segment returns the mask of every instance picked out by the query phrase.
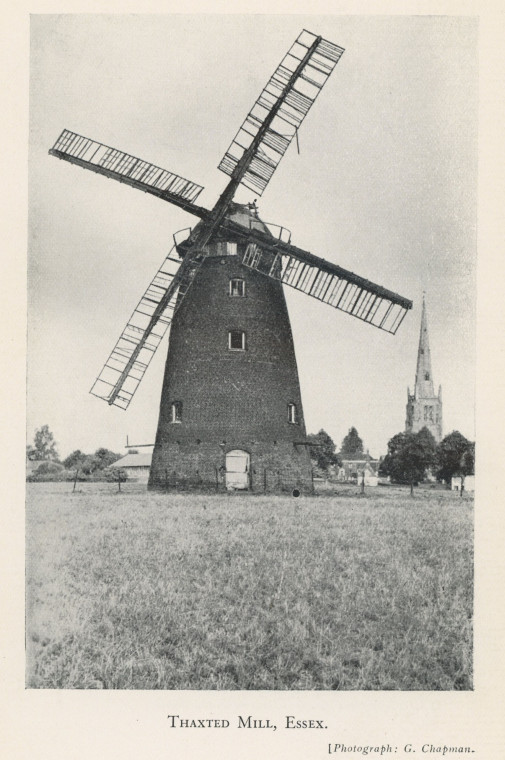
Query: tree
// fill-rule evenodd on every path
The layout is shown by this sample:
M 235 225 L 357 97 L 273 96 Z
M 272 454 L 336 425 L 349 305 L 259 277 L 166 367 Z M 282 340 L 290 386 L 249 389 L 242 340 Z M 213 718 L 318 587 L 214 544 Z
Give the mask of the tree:
M 388 443 L 388 453 L 381 464 L 381 473 L 389 475 L 392 481 L 397 483 L 410 484 L 412 494 L 414 485 L 425 478 L 426 471 L 435 465 L 436 459 L 436 446 L 435 439 L 426 427 L 417 433 L 399 433 L 392 437 Z
M 121 458 L 121 455 L 111 451 L 106 448 L 100 448 L 95 451 L 93 458 L 95 466 L 94 469 L 98 469 L 101 470 L 105 469 L 115 462 Z
M 438 479 L 450 483 L 453 476 L 459 476 L 463 477 L 474 473 L 475 444 L 467 439 L 458 431 L 453 431 L 444 438 L 440 443 L 437 449 L 437 462 L 438 466 L 437 475 Z
M 418 441 L 423 448 L 426 450 L 427 460 L 426 468 L 430 469 L 436 466 L 436 458 L 437 444 L 433 435 L 425 425 L 417 434 Z
M 75 450 L 68 456 L 66 458 L 63 462 L 64 467 L 69 470 L 81 469 L 86 456 L 81 450 Z
M 35 471 L 34 475 L 53 475 L 61 473 L 64 469 L 63 465 L 53 461 L 45 460 L 40 463 Z
M 358 433 L 355 427 L 350 427 L 348 434 L 343 438 L 340 454 L 340 458 L 350 460 L 364 458 L 364 453 L 363 442 Z
M 40 461 L 58 461 L 58 453 L 53 435 L 48 426 L 44 424 L 41 428 L 37 429 L 35 433 L 33 446 L 27 446 L 27 455 L 29 459 Z
M 339 456 L 335 451 L 336 447 L 331 437 L 322 429 L 316 434 L 309 434 L 306 439 L 315 445 L 309 447 L 310 457 L 315 465 L 326 473 L 331 465 L 342 463 Z
M 90 455 L 85 454 L 80 450 L 73 451 L 63 462 L 64 466 L 68 469 L 76 470 L 81 470 L 84 474 L 89 475 L 97 471 L 101 471 L 106 469 L 114 462 L 121 458 L 121 455 L 102 447 L 96 450 L 94 454 Z
M 93 455 L 84 455 L 81 461 L 79 469 L 81 470 L 84 475 L 91 475 L 97 468 L 95 459 Z
M 473 475 L 475 471 L 475 443 L 471 442 L 469 447 L 463 454 L 461 458 L 460 465 L 460 471 L 463 477 L 465 477 L 468 475 Z

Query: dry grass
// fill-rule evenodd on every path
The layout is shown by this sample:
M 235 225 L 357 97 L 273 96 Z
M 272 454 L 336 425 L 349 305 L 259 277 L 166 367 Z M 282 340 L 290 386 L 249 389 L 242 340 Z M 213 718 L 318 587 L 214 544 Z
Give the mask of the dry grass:
M 28 484 L 27 533 L 27 685 L 36 688 L 199 689 L 357 689 L 444 690 L 471 689 L 473 534 L 472 500 L 444 492 L 418 492 L 412 500 L 407 490 L 377 489 L 365 498 L 354 495 L 303 498 L 235 495 L 148 494 L 137 486 L 119 494 L 107 484 L 86 484 L 74 495 L 67 484 Z

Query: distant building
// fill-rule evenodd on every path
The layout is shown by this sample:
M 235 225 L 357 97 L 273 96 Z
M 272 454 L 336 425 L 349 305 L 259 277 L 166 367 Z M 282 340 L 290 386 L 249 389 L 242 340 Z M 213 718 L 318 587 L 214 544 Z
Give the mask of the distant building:
M 414 393 L 410 393 L 408 388 L 408 399 L 406 411 L 406 432 L 418 433 L 424 426 L 431 432 L 438 444 L 442 439 L 442 393 L 441 386 L 439 386 L 438 395 L 435 395 L 431 365 L 431 360 L 428 336 L 428 332 L 425 301 L 423 296 L 423 301 L 420 336 L 419 342 Z
M 469 475 L 464 478 L 464 490 L 470 492 L 474 492 L 475 488 L 475 476 Z M 451 480 L 451 490 L 457 491 L 461 491 L 462 483 L 462 478 L 459 476 L 453 476 Z
M 378 474 L 378 470 L 373 468 L 368 462 L 361 473 L 358 477 L 358 481 L 361 485 L 362 482 L 365 486 L 373 487 L 378 486 L 379 480 Z
M 149 476 L 152 456 L 152 452 L 148 453 L 130 453 L 118 460 L 111 465 L 111 468 L 120 468 L 128 472 L 128 477 L 138 481 L 147 483 Z
M 466 491 L 473 492 L 475 491 L 475 476 L 473 475 L 469 475 L 465 477 L 464 482 L 464 488 Z
M 361 485 L 364 476 L 365 480 L 364 483 L 368 486 L 374 486 L 378 485 L 378 475 L 379 461 L 367 456 L 357 459 L 346 459 L 342 460 L 342 465 L 338 468 L 337 479 L 342 482 L 353 482 Z

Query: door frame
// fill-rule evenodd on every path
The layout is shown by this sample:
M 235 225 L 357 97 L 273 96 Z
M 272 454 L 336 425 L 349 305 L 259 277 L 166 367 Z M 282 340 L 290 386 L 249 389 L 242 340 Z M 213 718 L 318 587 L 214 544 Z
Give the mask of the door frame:
M 226 452 L 225 457 L 225 485 L 228 490 L 251 490 L 251 455 L 248 450 L 235 448 Z M 233 484 L 233 480 L 228 478 L 228 473 L 233 473 L 242 474 L 241 470 L 233 471 L 235 470 L 228 470 L 228 458 L 230 454 L 240 453 L 244 455 L 243 459 L 245 459 L 244 481 L 244 485 Z

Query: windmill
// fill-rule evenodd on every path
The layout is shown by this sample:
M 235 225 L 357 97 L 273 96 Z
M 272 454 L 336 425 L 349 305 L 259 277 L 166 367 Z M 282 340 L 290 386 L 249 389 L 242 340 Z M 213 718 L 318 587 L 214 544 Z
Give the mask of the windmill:
M 126 409 L 167 329 L 171 330 L 149 488 L 188 484 L 214 487 L 224 481 L 228 488 L 260 490 L 311 488 L 311 471 L 293 341 L 283 289 L 284 284 L 394 335 L 413 302 L 292 244 L 288 230 L 261 221 L 255 202 L 240 205 L 233 200 L 240 184 L 260 197 L 319 93 L 345 50 L 304 29 L 277 67 L 239 129 L 218 168 L 231 178 L 211 211 L 195 203 L 203 187 L 158 166 L 65 129 L 49 153 L 64 160 L 147 192 L 184 209 L 200 219 L 194 228 L 174 235 L 174 244 L 137 305 L 90 392 L 119 408 Z

